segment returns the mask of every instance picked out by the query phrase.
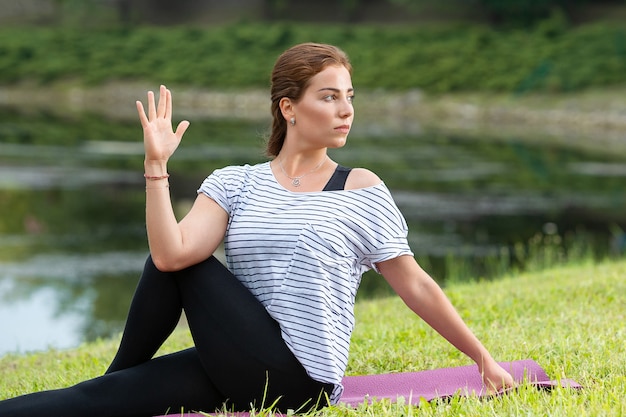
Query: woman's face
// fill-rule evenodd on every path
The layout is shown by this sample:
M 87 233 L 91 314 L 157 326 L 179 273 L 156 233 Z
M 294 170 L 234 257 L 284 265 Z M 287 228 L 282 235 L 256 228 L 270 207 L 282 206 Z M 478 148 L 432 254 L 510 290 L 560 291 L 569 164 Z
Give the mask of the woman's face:
M 343 66 L 333 66 L 327 67 L 310 79 L 309 85 L 305 90 L 300 100 L 293 105 L 293 112 L 296 122 L 295 126 L 289 126 L 297 136 L 298 146 L 304 149 L 312 149 L 325 147 L 336 148 L 344 145 L 351 127 L 354 116 L 353 100 L 354 92 L 349 71 Z

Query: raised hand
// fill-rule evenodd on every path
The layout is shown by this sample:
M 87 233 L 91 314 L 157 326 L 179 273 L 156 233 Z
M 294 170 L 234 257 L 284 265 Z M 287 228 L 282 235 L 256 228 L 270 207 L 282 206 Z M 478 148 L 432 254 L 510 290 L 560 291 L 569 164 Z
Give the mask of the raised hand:
M 147 115 L 141 102 L 137 100 L 136 104 L 141 124 L 143 128 L 145 155 L 146 162 L 166 163 L 177 148 L 189 124 L 186 120 L 179 123 L 175 131 L 173 131 L 171 118 L 172 114 L 172 98 L 171 91 L 161 84 L 158 105 L 155 102 L 155 97 L 152 91 L 148 91 L 148 110 Z

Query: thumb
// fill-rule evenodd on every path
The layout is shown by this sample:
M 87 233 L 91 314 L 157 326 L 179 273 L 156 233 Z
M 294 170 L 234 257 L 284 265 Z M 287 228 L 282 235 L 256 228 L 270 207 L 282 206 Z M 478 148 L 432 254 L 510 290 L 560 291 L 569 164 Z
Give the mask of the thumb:
M 186 131 L 190 124 L 190 122 L 186 120 L 179 122 L 175 132 L 176 137 L 180 140 Z

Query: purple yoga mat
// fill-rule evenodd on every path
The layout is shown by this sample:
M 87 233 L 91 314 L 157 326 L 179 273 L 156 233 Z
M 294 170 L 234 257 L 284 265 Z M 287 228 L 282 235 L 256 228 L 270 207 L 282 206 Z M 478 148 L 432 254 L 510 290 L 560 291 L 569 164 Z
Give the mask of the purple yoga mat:
M 408 403 L 410 398 L 412 404 L 417 405 L 422 398 L 427 401 L 439 398 L 447 398 L 455 395 L 472 396 L 485 396 L 489 395 L 484 387 L 476 365 L 446 368 L 416 372 L 396 373 L 356 376 L 347 376 L 343 378 L 344 391 L 339 403 L 354 407 L 366 401 L 370 402 L 377 400 L 387 399 L 394 401 L 401 397 Z M 557 386 L 573 388 L 581 388 L 580 384 L 568 379 L 564 379 L 557 381 L 551 380 L 540 366 L 532 359 L 500 363 L 503 368 L 510 372 L 517 382 L 529 383 L 541 388 L 549 388 Z M 202 417 L 202 414 L 187 413 L 183 415 L 179 412 L 167 416 Z M 228 415 L 232 417 L 248 417 L 249 413 L 241 412 Z
M 410 397 L 412 404 L 418 405 L 421 398 L 428 401 L 438 398 L 447 398 L 455 395 L 472 396 L 489 396 L 476 365 L 462 367 L 446 368 L 416 372 L 358 376 L 349 376 L 344 379 L 345 390 L 340 401 L 351 406 L 355 406 L 369 400 L 389 399 L 395 401 L 399 397 L 403 397 L 407 403 Z M 503 362 L 499 364 L 510 373 L 517 382 L 525 382 L 544 388 L 558 385 L 580 389 L 580 385 L 571 380 L 551 381 L 544 370 L 534 361 L 529 359 L 511 362 Z

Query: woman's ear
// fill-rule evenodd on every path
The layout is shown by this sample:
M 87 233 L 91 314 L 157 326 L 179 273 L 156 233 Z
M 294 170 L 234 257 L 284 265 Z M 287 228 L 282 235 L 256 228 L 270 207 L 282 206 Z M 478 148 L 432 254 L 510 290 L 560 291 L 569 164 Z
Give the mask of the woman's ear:
M 287 121 L 296 116 L 294 111 L 292 99 L 286 97 L 284 97 L 280 100 L 279 105 L 279 107 L 283 116 Z

